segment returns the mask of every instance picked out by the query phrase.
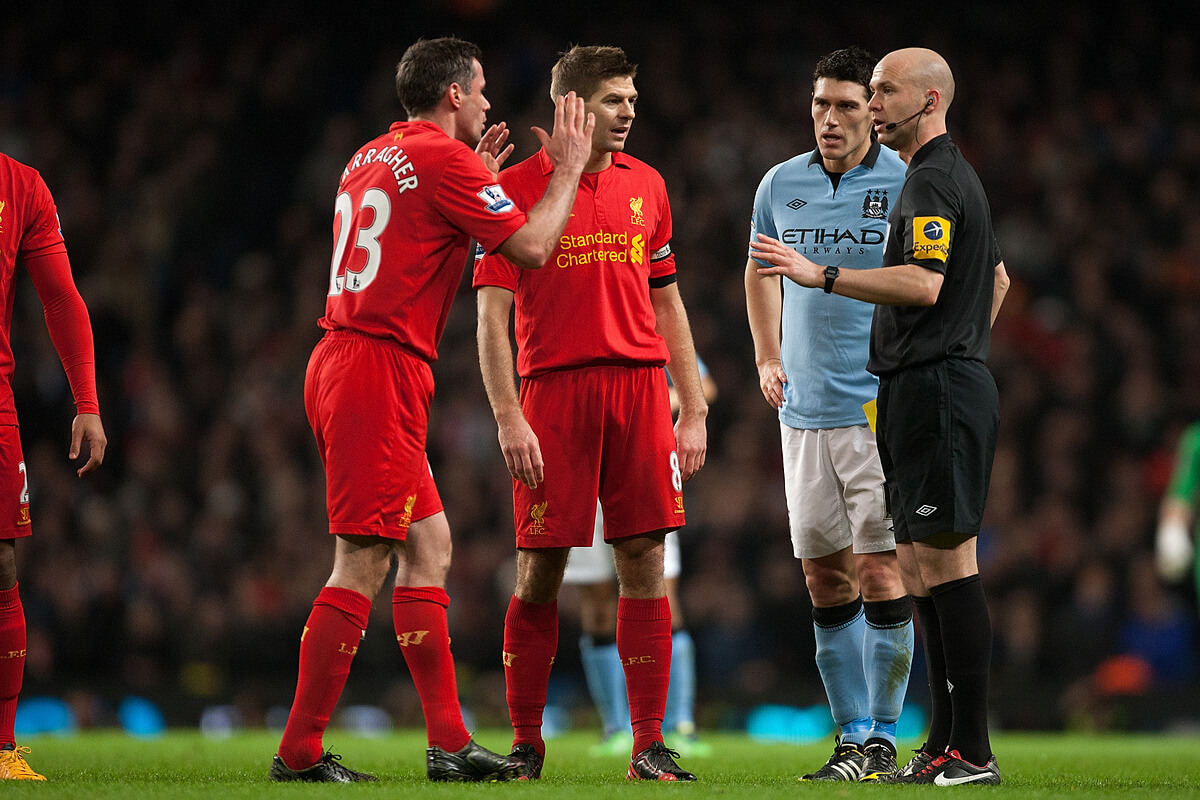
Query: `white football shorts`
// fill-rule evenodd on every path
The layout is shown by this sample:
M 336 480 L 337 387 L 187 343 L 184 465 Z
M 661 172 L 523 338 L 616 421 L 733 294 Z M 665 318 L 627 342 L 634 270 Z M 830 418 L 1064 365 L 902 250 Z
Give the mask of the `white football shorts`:
M 569 554 L 563 578 L 564 584 L 589 584 L 615 580 L 616 576 L 612 547 L 605 543 L 603 536 L 603 518 L 601 509 L 598 503 L 597 508 L 592 547 L 573 547 Z M 681 558 L 678 531 L 671 531 L 666 534 L 664 546 L 664 577 L 668 579 L 678 578 L 681 572 Z
M 883 474 L 874 433 L 865 425 L 819 430 L 796 429 L 781 423 L 781 433 L 786 496 L 794 553 L 797 558 L 820 558 L 851 546 L 856 554 L 892 551 L 896 548 L 891 520 L 886 512 Z

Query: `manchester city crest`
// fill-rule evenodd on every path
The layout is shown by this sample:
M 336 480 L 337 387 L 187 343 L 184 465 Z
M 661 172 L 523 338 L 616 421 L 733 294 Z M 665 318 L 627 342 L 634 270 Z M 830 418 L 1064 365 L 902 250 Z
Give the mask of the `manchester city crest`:
M 887 219 L 888 215 L 888 202 L 886 190 L 869 190 L 866 194 L 863 203 L 863 218 L 882 219 Z

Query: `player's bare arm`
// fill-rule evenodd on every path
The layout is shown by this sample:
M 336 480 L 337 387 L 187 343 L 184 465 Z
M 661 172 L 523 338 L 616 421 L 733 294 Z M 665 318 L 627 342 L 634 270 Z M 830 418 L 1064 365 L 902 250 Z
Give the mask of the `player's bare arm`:
M 107 440 L 100 417 L 95 414 L 79 414 L 74 419 L 71 428 L 71 442 L 69 452 L 69 459 L 76 460 L 83 452 L 83 444 L 87 444 L 87 462 L 77 470 L 77 474 L 81 477 L 95 470 L 103 461 L 106 448 Z
M 580 177 L 591 151 L 591 141 L 595 126 L 595 116 L 584 110 L 584 101 L 572 92 L 556 100 L 553 133 L 549 135 L 539 127 L 532 128 L 555 168 L 542 198 L 528 211 L 526 223 L 509 237 L 499 248 L 499 253 L 514 264 L 527 269 L 538 269 L 549 259 L 568 220 L 573 207 Z
M 656 315 L 656 331 L 664 339 L 670 358 L 668 369 L 678 394 L 680 406 L 679 415 L 675 425 L 676 447 L 684 483 L 702 468 L 705 461 L 707 444 L 706 419 L 708 408 L 698 370 L 693 342 L 684 307 L 676 283 L 650 289 L 651 299 Z
M 748 258 L 745 273 L 745 284 L 748 317 L 754 345 L 756 367 L 758 371 L 761 391 L 769 404 L 777 409 L 782 407 L 784 400 L 783 393 L 787 378 L 781 359 L 781 332 L 782 300 L 779 276 L 757 274 L 760 263 Z
M 505 146 L 510 133 L 505 122 L 500 122 L 489 127 L 480 140 L 475 149 L 486 167 L 496 176 L 515 148 L 512 143 Z
M 931 306 L 937 301 L 944 278 L 943 274 L 916 264 L 906 264 L 867 270 L 842 268 L 832 290 L 836 294 L 879 305 Z M 783 276 L 802 286 L 810 288 L 824 288 L 824 266 L 816 264 L 779 240 L 757 233 L 756 240 L 750 243 L 752 258 L 769 263 L 770 267 L 758 267 L 757 274 Z
M 512 346 L 508 330 L 509 321 L 515 293 L 502 287 L 482 286 L 477 293 L 477 338 L 481 371 L 485 387 L 498 427 L 498 439 L 511 476 L 531 489 L 535 488 L 544 478 L 544 465 L 538 439 L 524 416 L 513 379 Z
M 990 324 L 994 325 L 997 316 L 1010 285 L 1010 280 L 1002 260 L 995 266 L 994 283 L 992 305 L 990 315 Z

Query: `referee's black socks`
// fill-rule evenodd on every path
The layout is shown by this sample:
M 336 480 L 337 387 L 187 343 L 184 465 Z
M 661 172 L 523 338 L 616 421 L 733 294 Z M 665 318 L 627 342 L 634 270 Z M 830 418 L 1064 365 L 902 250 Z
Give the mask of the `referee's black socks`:
M 985 765 L 992 754 L 988 733 L 987 716 L 988 683 L 992 637 L 990 615 L 980 578 L 977 574 L 930 587 L 931 595 L 941 633 L 941 648 L 944 655 L 945 676 L 951 707 L 951 728 L 948 738 L 948 746 L 957 750 L 966 761 L 979 766 Z M 924 614 L 921 614 L 923 631 L 927 631 Z M 932 683 L 934 674 L 931 668 L 930 677 Z
M 950 697 L 946 681 L 946 662 L 938 613 L 932 597 L 912 596 L 921 629 L 925 655 L 930 696 L 930 726 L 924 749 L 928 755 L 937 756 L 942 754 L 949 743 L 952 720 Z

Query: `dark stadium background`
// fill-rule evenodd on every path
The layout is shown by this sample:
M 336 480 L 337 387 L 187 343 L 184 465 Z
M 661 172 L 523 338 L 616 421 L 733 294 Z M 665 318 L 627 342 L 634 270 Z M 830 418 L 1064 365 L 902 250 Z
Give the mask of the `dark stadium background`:
M 1196 32 L 1176 18 L 1129 4 L 1105 13 L 1084 2 L 1019 10 L 1004 4 L 832 7 L 787 2 L 577 3 L 417 2 L 343 3 L 303 12 L 293 3 L 36 3 L 0 10 L 0 150 L 38 168 L 55 194 L 78 283 L 93 317 L 103 418 L 112 444 L 102 471 L 80 482 L 65 457 L 73 406 L 28 279 L 23 277 L 13 323 L 18 406 L 33 495 L 34 536 L 17 547 L 30 642 L 24 695 L 66 698 L 83 726 L 112 724 L 117 701 L 130 694 L 153 699 L 173 725 L 195 725 L 204 706 L 234 703 L 246 724 L 264 725 L 268 708 L 291 702 L 299 631 L 331 563 L 320 468 L 301 406 L 301 385 L 328 279 L 332 190 L 349 153 L 400 115 L 391 76 L 402 50 L 419 36 L 460 35 L 482 45 L 492 120 L 508 120 L 521 159 L 534 150 L 529 124 L 548 125 L 548 73 L 557 53 L 572 43 L 622 45 L 639 65 L 640 104 L 628 151 L 662 171 L 671 195 L 681 284 L 698 348 L 720 387 L 710 415 L 708 466 L 688 487 L 683 580 L 686 614 L 698 646 L 701 727 L 737 726 L 748 709 L 767 701 L 805 706 L 824 701 L 812 654 L 808 599 L 788 542 L 776 420 L 758 391 L 741 283 L 753 190 L 769 166 L 813 146 L 807 96 L 813 62 L 831 49 L 859 43 L 878 55 L 900 46 L 929 45 L 947 56 L 959 83 L 948 126 L 986 185 L 1013 286 L 995 328 L 990 365 L 1002 392 L 1001 438 L 980 554 L 995 625 L 993 713 L 1004 728 L 1160 728 L 1200 723 L 1195 600 L 1191 586 L 1163 586 L 1152 567 L 1154 519 L 1181 426 L 1200 416 L 1200 83 Z M 512 568 L 511 495 L 475 360 L 473 295 L 465 284 L 442 344 L 429 452 L 456 539 L 450 622 L 464 703 L 483 724 L 506 724 L 499 652 Z M 343 702 L 381 704 L 399 725 L 420 725 L 420 710 L 391 633 L 390 604 L 378 602 Z M 554 697 L 586 720 L 572 603 L 565 596 Z M 917 656 L 909 701 L 923 703 L 924 672 Z

